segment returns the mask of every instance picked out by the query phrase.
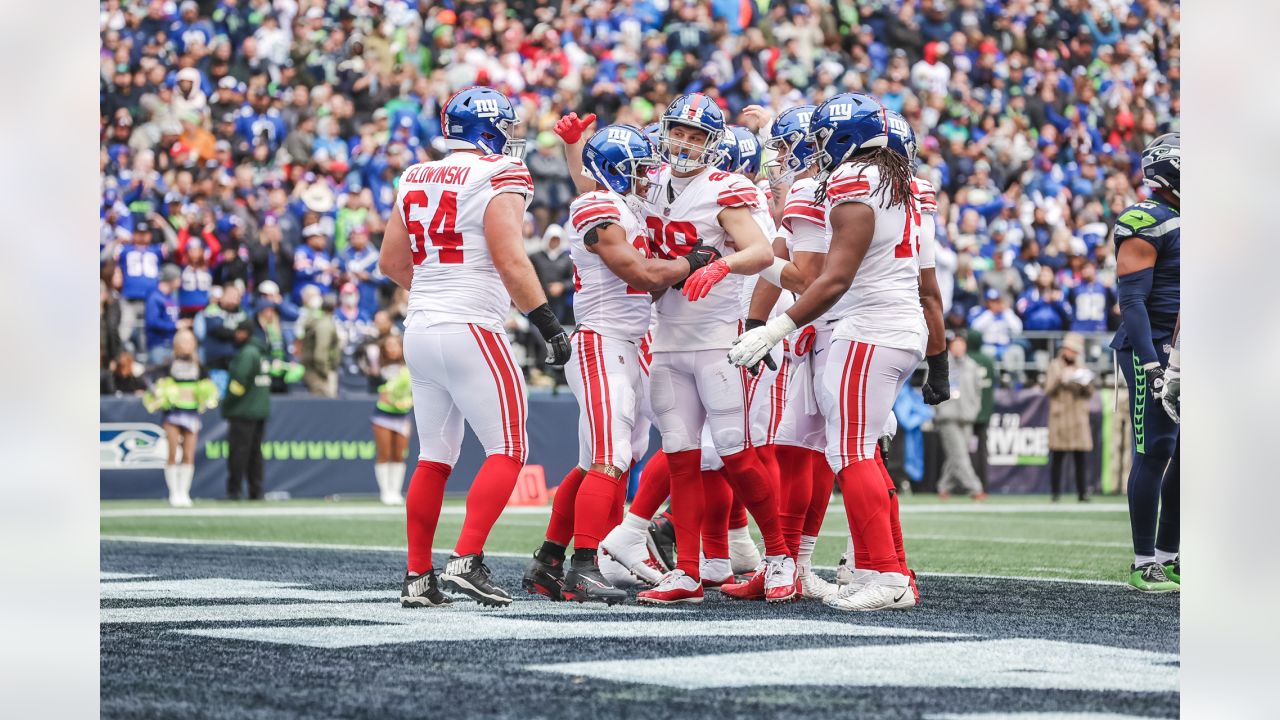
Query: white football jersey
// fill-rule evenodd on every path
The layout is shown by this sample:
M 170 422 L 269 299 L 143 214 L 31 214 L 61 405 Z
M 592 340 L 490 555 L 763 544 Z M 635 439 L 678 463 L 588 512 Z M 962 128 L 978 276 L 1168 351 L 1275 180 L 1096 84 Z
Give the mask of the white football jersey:
M 922 222 L 915 196 L 910 196 L 906 206 L 889 206 L 889 190 L 878 191 L 881 181 L 877 167 L 858 163 L 848 163 L 839 167 L 828 180 L 826 191 L 828 213 L 843 202 L 859 202 L 870 206 L 875 214 L 875 225 L 871 243 L 849 289 L 837 305 L 842 314 L 832 337 L 923 353 L 927 332 L 919 299 L 918 256 Z
M 601 257 L 589 251 L 583 239 L 590 230 L 606 224 L 618 224 L 640 256 L 649 257 L 649 239 L 644 226 L 620 195 L 606 191 L 592 191 L 579 196 L 570 206 L 569 246 L 574 268 L 574 312 L 577 322 L 603 336 L 636 342 L 649 330 L 652 298 L 649 292 L 632 288 L 611 271 Z
M 718 214 L 727 207 L 747 207 L 760 222 L 758 211 L 763 210 L 767 219 L 767 209 L 759 207 L 763 193 L 742 175 L 708 168 L 687 181 L 684 189 L 672 195 L 671 186 L 673 179 L 670 173 L 662 173 L 650 204 L 646 224 L 652 246 L 665 258 L 683 257 L 694 245 L 701 243 L 714 247 L 727 257 L 734 251 L 732 239 L 718 221 Z M 654 336 L 654 352 L 729 349 L 739 332 L 743 275 L 731 274 L 715 286 L 707 296 L 695 302 L 688 301 L 680 291 L 673 289 L 666 291 L 655 304 L 660 321 Z
M 810 176 L 796 180 L 790 188 L 783 208 L 782 222 L 789 254 L 793 257 L 795 252 L 827 253 L 830 245 L 830 231 L 827 221 L 825 201 L 817 197 L 818 182 Z M 845 310 L 846 298 L 842 299 L 812 324 L 820 326 L 834 324 Z
M 504 192 L 522 194 L 526 209 L 533 196 L 533 183 L 524 162 L 508 156 L 455 152 L 440 160 L 413 165 L 402 174 L 397 191 L 396 208 L 408 229 L 414 269 L 407 310 L 425 313 L 420 321 L 427 325 L 446 323 L 472 323 L 500 333 L 512 302 L 490 255 L 484 230 L 484 214 L 491 199 Z

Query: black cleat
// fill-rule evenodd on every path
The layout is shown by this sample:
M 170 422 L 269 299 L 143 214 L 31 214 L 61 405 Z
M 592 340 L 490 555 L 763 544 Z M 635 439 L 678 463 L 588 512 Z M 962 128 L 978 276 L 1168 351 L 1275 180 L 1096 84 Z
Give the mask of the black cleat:
M 564 573 L 563 560 L 548 562 L 544 561 L 535 554 L 522 579 L 522 586 L 530 594 L 546 596 L 554 601 L 560 601 L 566 599 L 563 594 L 564 584 Z
M 504 607 L 510 605 L 512 601 L 511 594 L 491 581 L 489 570 L 483 561 L 483 553 L 471 555 L 450 557 L 440 576 L 441 582 L 445 588 L 466 595 L 482 605 L 494 607 Z
M 676 567 L 675 558 L 675 532 L 673 523 L 665 513 L 650 522 L 648 544 L 650 550 L 668 569 Z
M 452 598 L 441 592 L 438 586 L 437 576 L 433 571 L 420 575 L 406 575 L 403 582 L 400 600 L 403 607 L 447 607 L 452 605 Z
M 592 558 L 588 561 L 571 560 L 569 571 L 564 578 L 563 598 L 581 603 L 586 602 L 603 602 L 610 606 L 627 600 L 628 595 L 626 591 L 612 586 L 602 575 L 596 558 Z

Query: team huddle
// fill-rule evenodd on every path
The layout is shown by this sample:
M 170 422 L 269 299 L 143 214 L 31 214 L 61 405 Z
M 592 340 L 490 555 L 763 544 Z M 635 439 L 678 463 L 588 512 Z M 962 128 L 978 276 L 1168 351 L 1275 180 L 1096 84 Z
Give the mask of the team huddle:
M 411 292 L 403 352 L 411 373 L 421 453 L 407 496 L 409 562 L 400 598 L 405 607 L 449 604 L 442 587 L 489 605 L 509 605 L 513 596 L 493 582 L 483 560 L 484 542 L 511 494 L 527 454 L 525 388 L 502 327 L 513 302 L 548 342 L 548 364 L 562 366 L 580 407 L 578 464 L 559 485 L 546 535 L 523 580 L 525 590 L 555 599 L 620 603 L 634 584 L 640 604 L 697 604 L 712 587 L 728 597 L 776 603 L 811 597 L 846 612 L 912 608 L 920 598 L 903 546 L 895 486 L 881 459 L 879 440 L 894 433 L 892 403 L 913 371 L 927 358 L 926 403 L 941 403 L 949 396 L 941 300 L 933 270 L 935 198 L 930 184 L 913 176 L 915 140 L 908 122 L 867 94 L 847 93 L 770 118 L 758 106 L 744 110 L 770 129 L 765 136 L 727 124 L 718 105 L 702 94 L 681 95 L 649 129 L 615 124 L 583 137 L 595 118 L 568 115 L 556 126 L 581 192 L 569 209 L 577 328 L 570 338 L 551 312 L 522 246 L 521 219 L 534 191 L 510 102 L 497 91 L 477 86 L 452 96 L 441 114 L 449 155 L 406 170 L 382 250 L 382 271 Z M 471 426 L 488 456 L 469 491 L 462 533 L 443 571 L 433 572 L 431 549 L 445 485 L 461 447 L 464 421 Z M 812 571 L 811 555 L 837 481 L 848 519 L 849 547 L 834 584 Z M 627 473 L 646 452 L 651 423 L 660 433 L 663 447 L 645 464 L 633 502 L 624 512 Z M 761 557 L 747 529 L 749 513 L 764 539 Z

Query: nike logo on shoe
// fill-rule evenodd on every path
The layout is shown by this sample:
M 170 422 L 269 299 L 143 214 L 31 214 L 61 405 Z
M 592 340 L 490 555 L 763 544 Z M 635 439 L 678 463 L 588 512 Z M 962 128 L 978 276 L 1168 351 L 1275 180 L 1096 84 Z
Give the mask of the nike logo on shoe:
M 904 591 L 894 598 L 893 602 L 896 603 L 902 600 L 902 599 L 905 595 L 907 592 L 907 590 L 904 590 Z

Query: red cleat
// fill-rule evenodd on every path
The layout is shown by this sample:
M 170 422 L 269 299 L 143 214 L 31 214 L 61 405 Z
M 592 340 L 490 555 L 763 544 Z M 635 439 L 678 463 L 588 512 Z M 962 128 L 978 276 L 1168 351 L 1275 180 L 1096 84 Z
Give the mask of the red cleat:
M 802 590 L 793 559 L 787 556 L 766 558 L 765 585 L 764 598 L 767 602 L 774 603 L 788 602 L 797 599 L 801 596 Z
M 642 591 L 637 594 L 637 603 L 653 605 L 694 604 L 701 603 L 704 597 L 702 583 L 688 576 L 682 570 L 675 570 L 664 575 L 658 585 L 649 590 Z
M 765 567 L 759 567 L 747 581 L 743 582 L 727 583 L 720 586 L 720 592 L 729 597 L 742 600 L 765 600 L 765 589 L 766 571 Z

